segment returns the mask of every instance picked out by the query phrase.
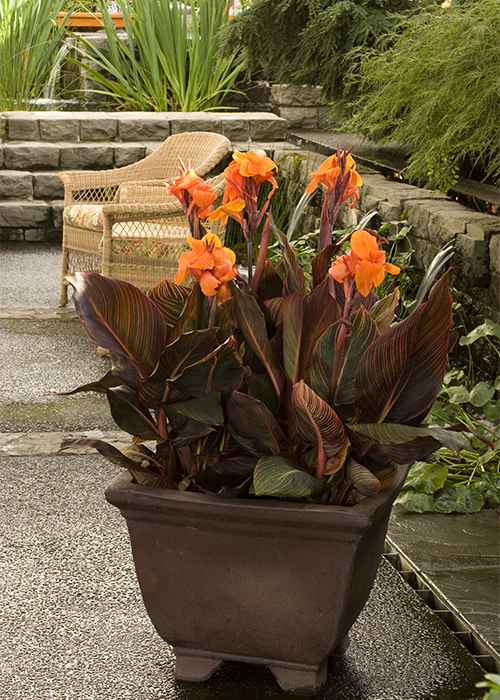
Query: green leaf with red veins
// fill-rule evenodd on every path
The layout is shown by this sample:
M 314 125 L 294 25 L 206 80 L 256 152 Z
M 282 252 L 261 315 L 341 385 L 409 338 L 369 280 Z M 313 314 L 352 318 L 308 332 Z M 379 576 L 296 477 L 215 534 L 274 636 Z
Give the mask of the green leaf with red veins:
M 284 454 L 262 457 L 255 467 L 253 481 L 256 496 L 271 496 L 279 498 L 293 498 L 297 499 L 314 497 L 318 497 L 322 492 L 322 484 L 313 476 L 304 471 L 290 455 Z
M 355 407 L 358 423 L 377 423 L 383 421 L 391 423 L 406 423 L 426 413 L 430 409 L 441 389 L 446 366 L 449 336 L 452 322 L 451 304 L 452 300 L 448 288 L 447 272 L 432 288 L 428 301 L 421 305 L 406 319 L 391 327 L 377 339 L 363 355 L 357 371 L 355 383 Z
M 165 279 L 155 286 L 149 294 L 149 298 L 157 305 L 163 316 L 167 325 L 171 327 L 177 322 L 180 316 L 190 292 L 191 291 L 187 288 Z
M 167 331 L 165 322 L 157 306 L 140 290 L 130 283 L 91 272 L 77 272 L 66 278 L 73 287 L 75 308 L 89 337 L 99 346 L 130 359 L 143 379 L 150 375 L 165 345 Z
M 158 366 L 148 379 L 138 382 L 138 392 L 141 399 L 150 406 L 157 407 L 161 404 L 167 387 L 167 380 L 178 377 L 185 368 L 196 363 L 210 355 L 219 345 L 217 338 L 217 328 L 211 328 L 182 334 L 173 342 L 165 348 L 159 359 Z
M 295 384 L 298 380 L 299 370 L 299 361 L 301 345 L 304 308 L 304 301 L 305 291 L 303 288 L 294 293 L 284 298 L 282 308 L 283 338 L 283 364 L 285 372 L 291 382 Z
M 287 439 L 276 419 L 264 403 L 246 394 L 235 391 L 231 393 L 227 403 L 226 411 L 230 425 L 236 433 L 247 439 L 254 439 L 273 453 L 280 453 L 287 444 Z

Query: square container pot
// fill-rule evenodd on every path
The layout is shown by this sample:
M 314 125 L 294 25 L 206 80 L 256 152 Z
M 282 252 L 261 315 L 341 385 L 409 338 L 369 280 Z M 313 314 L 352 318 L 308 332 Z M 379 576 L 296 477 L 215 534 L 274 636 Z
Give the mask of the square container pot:
M 326 679 L 328 657 L 336 650 L 345 649 L 348 632 L 366 603 L 380 562 L 392 504 L 403 484 L 408 468 L 400 467 L 395 482 L 373 499 L 368 499 L 352 507 L 282 502 L 269 499 L 227 499 L 201 494 L 162 489 L 134 484 L 128 472 L 117 477 L 106 490 L 106 499 L 120 509 L 127 522 L 137 575 L 147 612 L 160 636 L 173 647 L 176 655 L 176 679 L 191 681 L 206 681 L 225 659 L 269 666 L 284 691 L 311 696 L 320 691 Z

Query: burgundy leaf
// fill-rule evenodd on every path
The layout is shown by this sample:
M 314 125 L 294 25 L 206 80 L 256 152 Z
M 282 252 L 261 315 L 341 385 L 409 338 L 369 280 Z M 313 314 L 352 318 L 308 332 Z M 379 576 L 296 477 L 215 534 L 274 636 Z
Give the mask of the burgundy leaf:
M 358 423 L 377 423 L 381 421 L 392 423 L 406 423 L 429 410 L 440 391 L 446 366 L 449 334 L 452 321 L 451 307 L 452 301 L 448 288 L 448 274 L 446 274 L 434 286 L 426 303 L 420 305 L 408 318 L 387 330 L 368 349 L 360 362 L 355 381 L 355 406 Z
M 247 439 L 254 439 L 272 452 L 277 453 L 281 452 L 287 441 L 285 436 L 276 419 L 264 403 L 255 398 L 239 392 L 233 391 L 230 396 L 227 403 L 227 416 L 232 427 L 236 433 Z
M 173 326 L 178 320 L 180 316 L 190 292 L 188 288 L 176 284 L 169 280 L 165 279 L 155 286 L 149 294 L 149 298 L 158 306 L 168 326 Z

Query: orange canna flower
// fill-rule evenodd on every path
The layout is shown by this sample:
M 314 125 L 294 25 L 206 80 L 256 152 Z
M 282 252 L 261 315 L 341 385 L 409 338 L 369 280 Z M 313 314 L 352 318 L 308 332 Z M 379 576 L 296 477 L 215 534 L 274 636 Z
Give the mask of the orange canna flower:
M 350 238 L 351 250 L 346 254 L 336 259 L 328 272 L 332 278 L 340 282 L 347 278 L 354 279 L 358 291 L 365 297 L 369 294 L 372 288 L 380 285 L 384 278 L 386 272 L 396 274 L 400 273 L 400 268 L 390 263 L 385 262 L 385 252 L 379 249 L 379 244 L 376 238 L 364 230 L 356 230 Z
M 200 241 L 188 235 L 187 240 L 192 250 L 183 252 L 178 261 L 178 270 L 174 278 L 175 284 L 181 284 L 189 272 L 199 280 L 201 289 L 204 295 L 211 297 L 217 295 L 222 301 L 230 297 L 230 291 L 226 283 L 233 279 L 238 274 L 235 265 L 236 257 L 233 251 L 223 246 L 220 240 L 215 234 L 208 233 Z
M 179 177 L 173 180 L 171 184 L 166 183 L 167 189 L 180 201 L 188 217 L 196 206 L 196 216 L 202 219 L 207 217 L 213 210 L 213 202 L 217 197 L 210 186 L 190 168 L 181 168 L 181 173 Z
M 238 151 L 234 151 L 233 156 L 233 160 L 227 167 L 224 172 L 226 177 L 227 185 L 223 200 L 224 203 L 234 198 L 241 197 L 250 196 L 256 201 L 257 198 L 255 194 L 251 194 L 247 186 L 249 178 L 260 186 L 263 182 L 268 181 L 272 183 L 272 189 L 268 196 L 270 198 L 278 186 L 277 182 L 273 176 L 273 170 L 277 169 L 276 165 L 268 156 L 262 156 L 256 152 L 252 151 L 242 153 Z
M 339 158 L 336 153 L 326 159 L 319 167 L 317 171 L 310 174 L 311 181 L 306 188 L 306 194 L 311 194 L 321 182 L 329 191 L 333 191 L 337 185 L 338 179 L 347 173 L 347 178 L 344 184 L 341 196 L 341 202 L 345 201 L 352 196 L 354 197 L 353 202 L 348 206 L 354 207 L 355 203 L 359 198 L 359 188 L 363 183 L 361 176 L 356 171 L 356 163 L 350 154 L 347 154 L 345 161 L 345 168 L 342 174 L 339 164 Z
M 243 211 L 246 205 L 244 199 L 237 197 L 220 206 L 216 209 L 208 217 L 210 221 L 221 219 L 223 223 L 227 222 L 228 216 L 239 222 L 241 226 L 243 223 Z

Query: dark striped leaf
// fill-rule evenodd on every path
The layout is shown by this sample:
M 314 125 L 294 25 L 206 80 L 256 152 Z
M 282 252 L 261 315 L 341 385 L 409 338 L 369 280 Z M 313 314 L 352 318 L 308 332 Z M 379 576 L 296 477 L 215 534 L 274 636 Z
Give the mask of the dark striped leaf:
M 206 299 L 203 295 L 200 288 L 199 283 L 196 283 L 191 290 L 180 315 L 173 327 L 168 332 L 168 342 L 171 343 L 184 333 L 201 329 L 206 328 L 208 324 L 208 319 L 206 305 Z
M 171 479 L 165 475 L 154 472 L 141 466 L 118 450 L 118 449 L 101 440 L 88 438 L 66 438 L 61 442 L 60 450 L 82 447 L 90 447 L 95 449 L 107 459 L 111 462 L 120 466 L 128 470 L 133 476 L 138 484 L 162 488 L 178 489 L 177 484 Z
M 224 425 L 224 414 L 220 402 L 220 395 L 216 391 L 211 393 L 186 401 L 173 404 L 169 404 L 169 409 L 173 410 L 180 414 L 199 422 L 206 423 L 213 425 Z
M 330 284 L 329 280 L 334 281 L 330 278 L 325 280 L 312 291 L 306 299 L 304 307 L 304 315 L 300 362 L 300 376 L 305 378 L 309 370 L 312 356 L 315 347 L 320 338 L 327 329 L 340 318 L 340 309 L 338 303 L 330 294 Z
M 226 410 L 229 422 L 233 429 L 244 438 L 254 439 L 273 453 L 281 452 L 287 441 L 276 419 L 264 403 L 255 398 L 234 390 L 229 397 Z
M 111 370 L 104 377 L 97 381 L 87 384 L 66 392 L 55 392 L 59 395 L 71 395 L 82 392 L 89 392 L 106 393 L 106 389 L 111 387 L 118 386 L 122 384 L 121 380 L 115 376 Z
M 260 309 L 254 297 L 244 294 L 233 283 L 231 287 L 234 299 L 234 307 L 239 326 L 248 345 L 263 364 L 270 377 L 278 398 L 281 394 L 284 378 L 269 341 L 264 315 Z
M 312 356 L 310 376 L 310 384 L 314 392 L 320 396 L 325 402 L 330 402 L 332 398 L 332 391 L 331 387 L 332 379 L 332 373 L 335 367 L 335 354 L 341 322 L 336 322 L 329 327 L 319 339 Z
M 323 459 L 325 464 L 318 469 L 323 473 L 327 461 L 335 457 L 338 464 L 343 465 L 348 447 L 348 442 L 343 423 L 332 408 L 301 380 L 292 387 L 291 403 L 296 412 L 296 427 L 299 434 L 306 444 L 318 447 L 318 466 Z M 330 473 L 334 473 L 336 465 L 335 460 L 330 463 Z
M 283 294 L 283 280 L 277 271 L 269 261 L 266 261 L 258 286 L 257 291 L 258 296 L 263 300 L 268 300 L 274 298 L 282 298 Z
M 286 454 L 279 454 L 261 458 L 255 468 L 253 482 L 256 496 L 271 496 L 281 498 L 292 498 L 296 499 L 316 497 L 322 493 L 322 484 L 314 477 L 301 469 L 292 457 Z
M 302 270 L 298 264 L 297 255 L 291 246 L 286 235 L 276 226 L 271 218 L 269 218 L 271 229 L 281 249 L 283 256 L 282 269 L 284 273 L 285 294 L 292 294 L 299 290 L 304 284 L 304 279 Z
M 252 474 L 258 461 L 258 457 L 247 455 L 239 455 L 235 456 L 226 456 L 218 462 L 209 465 L 209 470 L 221 474 L 237 475 L 242 476 L 248 476 Z
M 347 466 L 346 475 L 348 479 L 352 482 L 356 490 L 362 495 L 369 498 L 374 498 L 379 492 L 381 488 L 381 484 L 378 478 L 368 469 L 351 458 Z
M 355 382 L 355 406 L 358 423 L 377 423 L 381 421 L 392 423 L 406 423 L 427 413 L 440 391 L 446 366 L 449 333 L 452 321 L 451 308 L 452 299 L 448 289 L 448 273 L 432 288 L 428 301 L 421 305 L 405 320 L 390 328 L 377 339 L 364 354 L 359 365 Z
M 167 386 L 167 380 L 175 379 L 189 366 L 195 364 L 209 355 L 219 346 L 216 327 L 181 334 L 176 340 L 164 348 L 159 359 L 158 366 L 148 379 L 139 382 L 139 397 L 149 405 L 157 407 L 164 402 L 164 397 Z
M 338 374 L 336 380 L 336 390 L 333 403 L 338 406 L 354 403 L 354 390 L 356 373 L 361 359 L 365 352 L 379 335 L 379 331 L 376 324 L 364 307 L 360 307 L 351 317 L 352 325 L 350 332 L 346 340 L 343 353 L 339 363 Z
M 399 287 L 390 294 L 376 302 L 369 310 L 370 315 L 376 323 L 380 334 L 384 333 L 390 326 L 394 319 L 395 310 L 399 302 L 400 296 Z
M 304 308 L 304 301 L 305 291 L 303 287 L 295 293 L 284 298 L 282 308 L 283 338 L 283 364 L 285 372 L 289 380 L 293 383 L 298 382 L 299 370 L 299 361 L 301 345 Z
M 178 321 L 190 292 L 188 288 L 176 284 L 169 280 L 165 279 L 155 286 L 149 294 L 149 298 L 157 305 L 163 316 L 167 325 L 172 326 Z
M 114 279 L 92 272 L 77 272 L 66 278 L 73 287 L 75 308 L 89 337 L 99 346 L 126 357 L 131 360 L 143 378 L 149 376 L 165 346 L 167 329 L 159 309 L 143 292 L 133 285 L 122 280 Z
M 131 434 L 144 440 L 159 440 L 160 436 L 156 426 L 146 407 L 140 401 L 135 391 L 129 387 L 123 385 L 107 389 L 107 396 L 113 418 L 119 427 L 123 430 Z
M 338 255 L 341 250 L 341 246 L 338 244 L 330 243 L 317 254 L 311 261 L 312 269 L 312 281 L 313 287 L 316 287 L 322 283 L 325 279 L 331 264 L 332 259 Z
M 177 436 L 172 442 L 172 444 L 179 448 L 186 446 L 202 437 L 204 437 L 214 431 L 214 428 L 209 423 L 200 422 L 196 420 L 188 419 Z M 173 404 L 169 407 L 175 409 L 175 404 Z
M 171 387 L 193 397 L 200 396 L 215 391 L 227 393 L 240 388 L 244 375 L 244 369 L 242 361 L 236 350 L 235 339 L 231 337 L 211 353 L 197 362 L 186 367 L 176 379 L 167 381 Z

